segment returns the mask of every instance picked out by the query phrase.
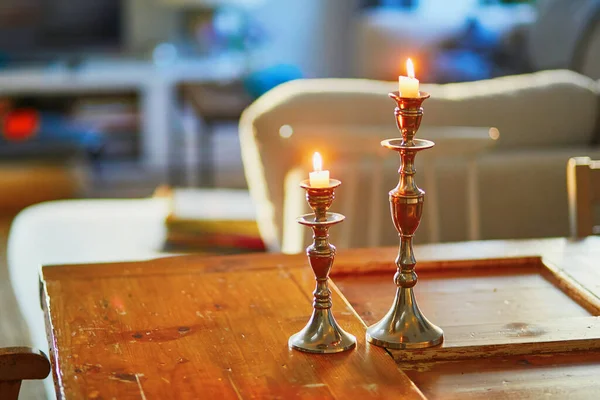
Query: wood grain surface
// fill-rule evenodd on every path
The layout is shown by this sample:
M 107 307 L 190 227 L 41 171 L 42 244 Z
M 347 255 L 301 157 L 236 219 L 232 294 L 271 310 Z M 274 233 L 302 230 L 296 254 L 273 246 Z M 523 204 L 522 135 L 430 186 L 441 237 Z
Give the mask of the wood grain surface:
M 290 350 L 287 345 L 288 337 L 302 328 L 310 316 L 314 279 L 309 267 L 287 267 L 280 264 L 279 258 L 246 257 L 245 269 L 227 257 L 213 258 L 208 262 L 197 257 L 106 265 L 43 268 L 43 277 L 46 291 L 45 306 L 50 313 L 55 379 L 59 385 L 59 395 L 68 399 L 92 398 L 119 399 L 282 398 L 322 399 L 361 398 L 393 398 L 422 399 L 422 395 L 384 350 L 365 343 L 365 325 L 334 289 L 334 310 L 341 326 L 358 338 L 357 350 L 333 355 L 312 355 Z
M 262 255 L 215 257 L 183 256 L 144 262 L 70 266 L 44 267 L 45 305 L 51 324 L 53 359 L 57 379 L 66 398 L 211 398 L 262 398 L 267 395 L 284 398 L 387 398 L 406 398 L 422 396 L 406 378 L 407 374 L 428 399 L 514 398 L 519 399 L 555 398 L 596 399 L 600 390 L 600 351 L 589 351 L 597 348 L 597 320 L 600 289 L 600 238 L 591 237 L 578 241 L 559 239 L 473 242 L 417 246 L 418 301 L 428 317 L 446 330 L 448 349 L 446 355 L 420 358 L 417 353 L 394 355 L 404 375 L 382 349 L 364 343 L 365 326 L 348 301 L 368 324 L 375 321 L 389 308 L 395 287 L 393 283 L 395 248 L 345 250 L 338 254 L 332 271 L 335 313 L 340 325 L 358 338 L 357 351 L 330 356 L 309 355 L 287 350 L 287 337 L 303 327 L 310 312 L 313 278 L 304 256 Z M 508 342 L 542 342 L 557 354 L 524 354 L 491 347 L 465 357 L 452 355 L 452 344 L 503 345 Z M 589 330 L 591 340 L 561 348 L 561 340 L 582 340 L 581 331 Z
M 438 400 L 491 399 L 495 400 L 508 399 L 514 400 L 567 399 L 596 400 L 600 391 L 600 385 L 597 380 L 600 375 L 600 352 L 587 352 L 530 356 L 517 356 L 445 362 L 398 364 L 424 393 L 428 398 Z

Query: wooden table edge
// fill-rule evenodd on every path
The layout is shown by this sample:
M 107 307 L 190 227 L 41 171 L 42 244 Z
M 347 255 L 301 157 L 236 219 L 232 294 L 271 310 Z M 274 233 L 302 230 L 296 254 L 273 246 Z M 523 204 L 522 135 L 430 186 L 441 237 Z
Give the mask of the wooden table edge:
M 44 270 L 40 270 L 39 284 L 40 290 L 40 297 L 41 306 L 44 316 L 44 320 L 46 329 L 46 333 L 49 349 L 49 353 L 48 355 L 50 360 L 52 377 L 54 382 L 54 388 L 57 399 L 65 399 L 64 393 L 62 377 L 60 369 L 58 349 L 56 345 L 55 339 L 54 329 L 51 318 L 50 306 L 50 300 L 47 289 L 47 285 L 43 278 L 42 271 Z

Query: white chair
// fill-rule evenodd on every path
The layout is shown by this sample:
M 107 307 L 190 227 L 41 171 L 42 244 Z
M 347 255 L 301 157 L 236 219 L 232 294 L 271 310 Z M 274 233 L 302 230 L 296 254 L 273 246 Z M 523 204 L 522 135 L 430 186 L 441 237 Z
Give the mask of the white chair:
M 423 222 L 415 240 L 435 240 L 437 235 L 431 235 L 432 218 L 439 221 L 439 241 L 460 241 L 478 236 L 482 239 L 498 239 L 567 236 L 568 232 L 567 196 L 564 188 L 565 164 L 571 156 L 585 155 L 598 160 L 600 148 L 597 144 L 600 89 L 596 81 L 570 71 L 558 70 L 472 82 L 442 85 L 422 85 L 422 89 L 433 96 L 423 104 L 425 113 L 418 136 L 437 140 L 437 146 L 417 156 L 417 182 L 426 192 Z M 259 206 L 258 219 L 263 237 L 273 250 L 282 249 L 282 239 L 289 236 L 284 230 L 284 220 L 292 231 L 299 230 L 291 218 L 305 209 L 297 208 L 284 216 L 285 193 L 290 192 L 282 182 L 297 190 L 298 181 L 306 177 L 312 152 L 319 149 L 323 154 L 326 168 L 343 181 L 332 209 L 342 212 L 341 203 L 348 200 L 347 192 L 351 182 L 336 163 L 344 160 L 333 152 L 335 148 L 345 149 L 347 144 L 332 141 L 337 132 L 352 138 L 363 137 L 361 169 L 365 172 L 357 182 L 361 190 L 380 174 L 373 173 L 366 153 L 380 150 L 379 139 L 399 136 L 393 116 L 394 103 L 386 96 L 389 91 L 397 90 L 397 83 L 354 79 L 310 79 L 290 82 L 276 88 L 259 99 L 246 110 L 239 124 L 244 168 L 251 195 Z M 444 159 L 437 155 L 451 153 L 440 137 L 447 128 L 458 127 L 497 127 L 501 135 L 490 151 L 469 153 Z M 378 193 L 381 210 L 387 209 L 387 191 L 397 183 L 398 159 L 384 161 L 382 191 Z M 331 229 L 333 236 L 355 223 L 360 227 L 351 229 L 356 235 L 369 219 L 361 220 L 361 214 L 350 214 L 343 227 Z M 382 238 L 395 240 L 395 231 L 385 210 L 381 216 Z M 465 223 L 471 210 L 467 206 L 471 194 L 477 197 L 479 223 Z M 477 193 L 469 194 L 469 178 L 476 181 Z M 477 177 L 468 178 L 476 170 L 467 167 L 466 159 L 476 165 Z M 368 245 L 368 241 L 351 239 L 349 245 Z M 356 204 L 367 205 L 366 194 L 361 194 Z M 438 165 L 432 173 L 429 160 L 435 156 Z M 426 180 L 434 174 L 436 187 Z M 430 205 L 433 198 L 440 198 L 435 208 Z M 431 215 L 437 207 L 440 218 Z M 563 110 L 569 110 L 569 117 L 565 119 Z M 479 136 L 487 136 L 483 128 Z

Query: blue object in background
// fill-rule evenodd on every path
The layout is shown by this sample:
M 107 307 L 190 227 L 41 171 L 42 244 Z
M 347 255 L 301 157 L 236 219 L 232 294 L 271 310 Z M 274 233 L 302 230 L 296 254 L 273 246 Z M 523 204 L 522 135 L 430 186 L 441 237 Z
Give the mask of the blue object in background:
M 433 80 L 438 83 L 461 82 L 487 79 L 493 77 L 496 62 L 495 55 L 500 45 L 500 38 L 498 34 L 485 28 L 476 18 L 471 17 L 466 20 L 463 31 L 460 35 L 448 41 L 433 58 L 431 65 L 431 72 Z
M 493 65 L 492 60 L 485 56 L 470 50 L 448 50 L 438 55 L 432 62 L 432 69 L 435 74 L 436 81 L 441 82 L 463 82 L 487 79 L 493 76 Z
M 87 151 L 95 151 L 104 145 L 102 134 L 92 127 L 84 124 L 77 124 L 70 121 L 66 118 L 62 116 L 53 114 L 42 113 L 40 128 L 39 139 L 44 140 L 61 141 L 71 143 Z
M 281 84 L 292 80 L 299 79 L 303 77 L 301 70 L 297 66 L 288 64 L 278 64 L 254 72 L 248 75 L 244 81 L 244 86 L 247 91 L 252 97 L 257 98 L 273 88 Z
M 485 52 L 489 52 L 500 45 L 501 39 L 500 35 L 498 33 L 485 28 L 477 18 L 473 17 L 469 17 L 465 22 L 465 26 L 463 34 L 458 39 L 454 45 L 459 48 L 464 48 L 476 51 Z

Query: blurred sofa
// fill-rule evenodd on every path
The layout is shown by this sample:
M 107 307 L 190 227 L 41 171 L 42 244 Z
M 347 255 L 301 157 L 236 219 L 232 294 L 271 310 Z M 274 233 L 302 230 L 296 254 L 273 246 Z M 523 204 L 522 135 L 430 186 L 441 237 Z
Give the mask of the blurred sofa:
M 494 150 L 478 159 L 482 239 L 544 237 L 569 235 L 566 184 L 566 165 L 569 158 L 576 155 L 600 156 L 600 84 L 596 81 L 568 70 L 554 70 L 516 76 L 510 76 L 482 81 L 443 85 L 432 85 L 427 88 L 432 94 L 424 124 L 443 125 L 481 125 L 486 123 L 499 129 L 500 137 Z M 448 186 L 453 180 L 460 186 L 460 175 L 448 168 L 439 172 L 439 178 Z M 454 236 L 446 236 L 451 240 L 462 239 Z M 450 196 L 447 203 L 453 208 Z
M 436 126 L 490 126 L 498 128 L 500 135 L 494 148 L 476 159 L 480 218 L 480 235 L 482 239 L 528 238 L 569 235 L 566 184 L 566 162 L 572 156 L 600 157 L 600 88 L 598 82 L 568 70 L 557 70 L 471 82 L 441 85 L 422 85 L 422 89 L 431 93 L 431 98 L 424 103 L 425 114 L 421 130 Z M 362 132 L 364 137 L 373 136 L 372 145 L 378 148 L 379 136 L 395 137 L 399 136 L 393 116 L 393 103 L 387 97 L 387 92 L 398 89 L 395 82 L 349 79 L 317 79 L 293 81 L 280 86 L 260 98 L 245 111 L 240 122 L 240 132 L 245 173 L 254 202 L 258 205 L 259 226 L 270 249 L 281 249 L 285 234 L 281 215 L 298 215 L 304 211 L 301 200 L 295 211 L 284 210 L 284 203 L 290 195 L 285 185 L 296 164 L 307 163 L 293 152 L 285 131 L 293 131 L 294 137 L 317 129 L 325 143 L 330 132 Z M 458 241 L 467 239 L 465 188 L 468 164 L 451 160 L 436 167 L 437 190 L 442 199 L 439 211 L 441 219 L 441 241 Z M 385 187 L 390 190 L 397 182 L 397 159 L 383 170 Z M 396 244 L 397 238 L 390 221 L 387 241 L 381 244 Z M 417 166 L 417 181 L 422 185 L 424 169 L 433 167 L 422 163 Z M 355 203 L 368 205 L 372 197 L 364 191 Z M 366 168 L 362 181 L 372 179 L 377 173 Z M 281 181 L 280 187 L 268 186 L 265 181 Z M 428 240 L 421 231 L 416 241 Z M 387 201 L 387 192 L 382 192 L 380 201 Z M 295 187 L 303 175 L 295 176 Z M 332 174 L 342 172 L 332 166 Z M 429 212 L 425 206 L 424 221 Z

